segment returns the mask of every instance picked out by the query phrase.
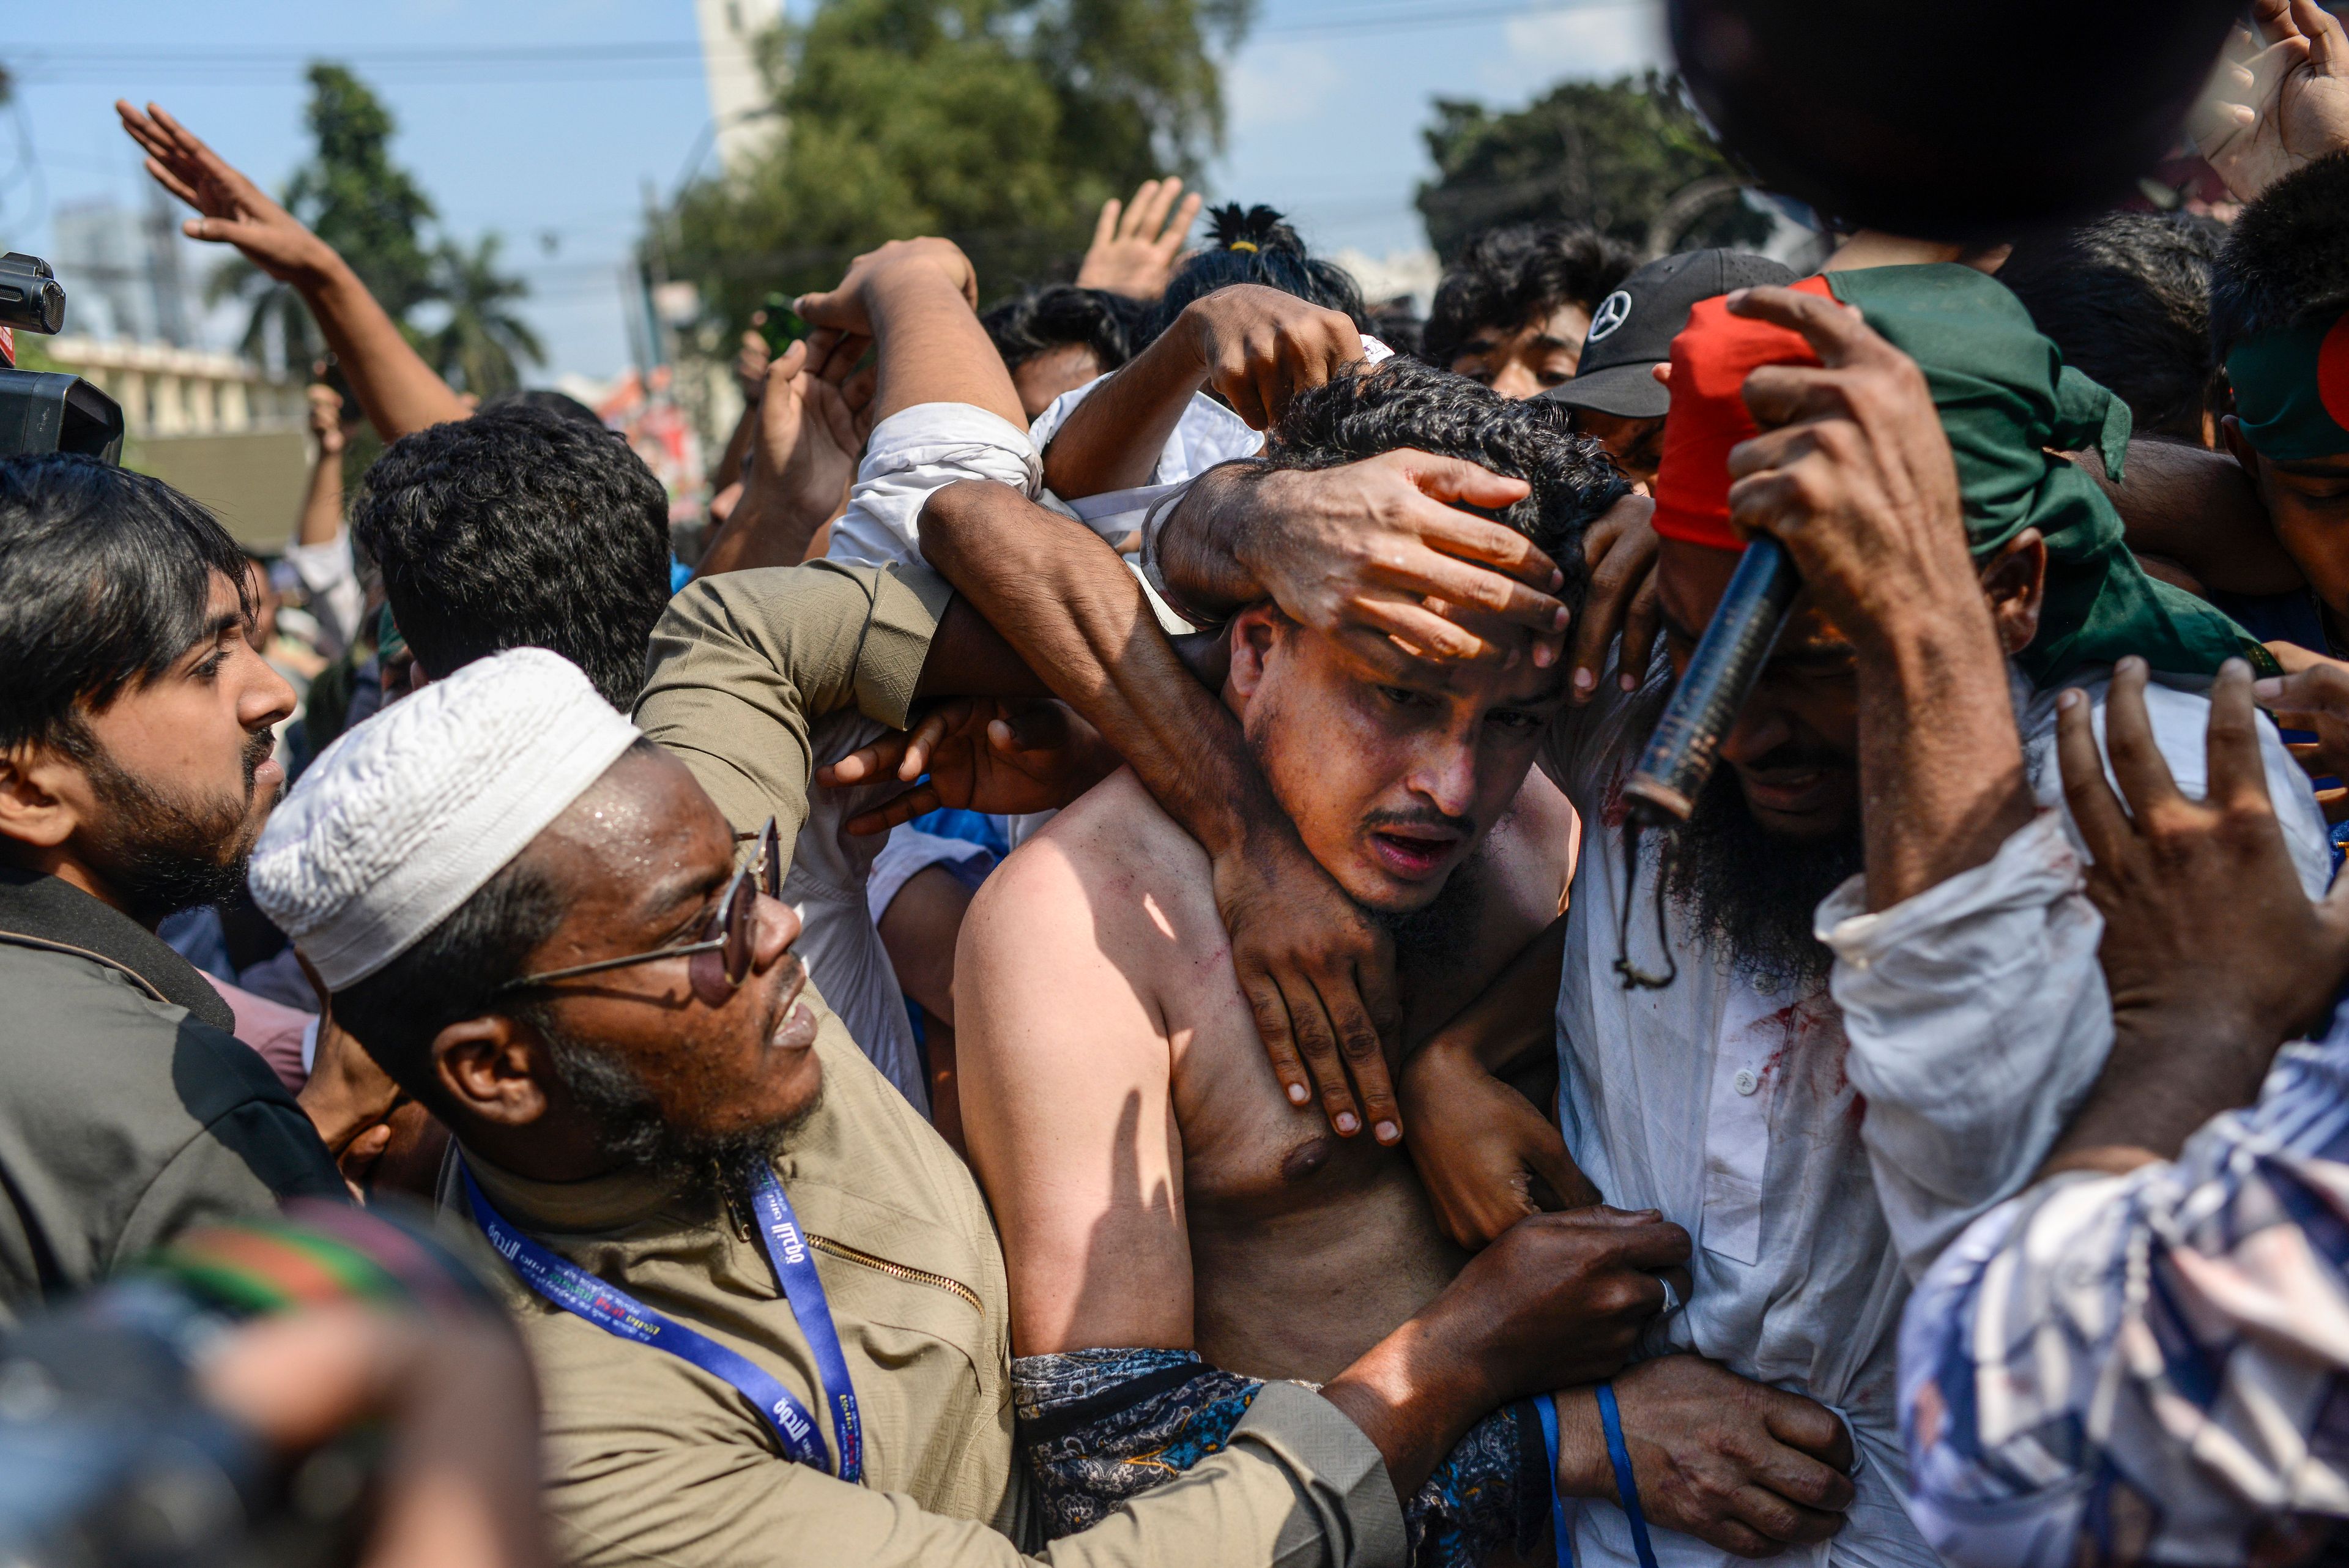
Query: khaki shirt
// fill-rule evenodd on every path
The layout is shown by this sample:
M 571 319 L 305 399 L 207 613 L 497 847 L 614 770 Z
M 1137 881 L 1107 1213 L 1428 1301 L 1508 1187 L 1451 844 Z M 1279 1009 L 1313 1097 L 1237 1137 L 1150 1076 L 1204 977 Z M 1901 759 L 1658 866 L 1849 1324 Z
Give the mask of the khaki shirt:
M 999 1243 L 978 1187 L 965 1166 L 876 1070 L 813 995 L 823 1096 L 776 1165 L 812 1248 L 862 1409 L 867 1479 L 858 1487 L 783 1459 L 763 1419 L 734 1387 L 676 1355 L 615 1337 L 512 1283 L 513 1300 L 543 1384 L 549 1505 L 564 1560 L 591 1566 L 661 1563 L 685 1568 L 1012 1563 L 1040 1542 L 1028 1480 L 1013 1452 L 1008 1292 Z M 806 809 L 808 724 L 847 704 L 902 726 L 947 590 L 926 570 L 814 566 L 732 574 L 687 589 L 654 633 L 654 674 L 637 714 L 647 732 L 678 750 L 736 823 L 781 816 L 787 841 Z M 1226 1449 L 1088 1531 L 1050 1544 L 1040 1561 L 1114 1568 L 1164 1564 L 1400 1564 L 1405 1547 L 1400 1511 L 1378 1451 L 1339 1410 L 1301 1386 L 1273 1384 L 1261 1394 Z M 525 1181 L 474 1160 L 482 1189 L 507 1219 L 583 1267 L 747 1356 L 816 1410 L 822 1404 L 812 1355 L 755 1236 L 722 1205 L 631 1175 L 559 1186 Z

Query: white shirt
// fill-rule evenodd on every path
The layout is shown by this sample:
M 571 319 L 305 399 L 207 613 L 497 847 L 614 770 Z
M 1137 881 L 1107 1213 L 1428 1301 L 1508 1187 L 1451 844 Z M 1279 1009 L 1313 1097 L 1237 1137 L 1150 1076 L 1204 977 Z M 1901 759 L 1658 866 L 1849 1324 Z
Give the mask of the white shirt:
M 848 819 L 904 793 L 906 786 L 893 778 L 843 789 L 814 784 L 781 896 L 802 917 L 802 933 L 793 947 L 817 989 L 865 1054 L 923 1116 L 930 1115 L 926 1084 L 902 990 L 867 902 L 867 880 L 890 836 L 849 834 Z M 827 766 L 887 732 L 884 726 L 852 710 L 828 716 L 810 727 L 811 768 Z
M 332 658 L 347 649 L 357 633 L 365 609 L 366 593 L 358 576 L 349 530 L 345 526 L 322 544 L 304 545 L 297 537 L 287 544 L 283 557 L 300 578 L 320 631 L 320 651 Z
M 1911 1279 L 1970 1220 L 2021 1187 L 2100 1071 L 2112 1040 L 2109 1000 L 2095 956 L 2102 921 L 2085 898 L 2054 760 L 2054 694 L 2017 690 L 2019 723 L 2041 815 L 2013 835 L 1992 861 L 1889 909 L 1867 916 L 1858 877 L 1822 903 L 1817 925 L 1837 955 L 1827 991 L 1767 995 L 1736 974 L 1666 906 L 1680 974 L 1669 990 L 1625 991 L 1614 970 L 1624 883 L 1621 787 L 1669 693 L 1669 664 L 1660 658 L 1639 694 L 1609 690 L 1554 727 L 1542 761 L 1584 816 L 1586 846 L 1575 877 L 1557 1016 L 1563 1130 L 1573 1156 L 1611 1204 L 1659 1209 L 1694 1238 L 1693 1292 L 1667 1334 L 1750 1378 L 1804 1394 L 1845 1414 L 1862 1460 L 1847 1525 L 1833 1542 L 1785 1553 L 1785 1563 L 1935 1564 L 1900 1502 L 1903 1465 L 1896 1412 L 1897 1330 Z M 2331 877 L 2324 825 L 2303 777 L 2263 719 L 2261 740 L 2278 813 L 2303 885 L 2320 893 Z M 2203 788 L 2207 683 L 2158 679 L 2147 696 L 2158 742 L 2189 795 Z M 1573 1527 L 1584 1567 L 1636 1562 L 1624 1515 L 1611 1503 L 1588 1503 Z M 1630 937 L 1633 961 L 1659 972 L 1655 857 L 1645 846 Z M 1659 1560 L 1676 1568 L 1731 1561 L 1694 1538 L 1654 1530 Z M 2106 678 L 2077 679 L 2095 700 L 2100 737 Z

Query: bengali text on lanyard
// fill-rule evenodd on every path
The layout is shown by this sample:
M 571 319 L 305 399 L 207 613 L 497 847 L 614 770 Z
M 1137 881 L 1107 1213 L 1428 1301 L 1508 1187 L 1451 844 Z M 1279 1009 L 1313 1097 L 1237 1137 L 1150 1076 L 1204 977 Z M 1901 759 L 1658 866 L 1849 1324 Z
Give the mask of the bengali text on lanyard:
M 489 1204 L 468 1168 L 461 1172 L 473 1217 L 494 1248 L 524 1282 L 546 1300 L 620 1337 L 670 1352 L 733 1386 L 756 1407 L 780 1438 L 786 1457 L 857 1484 L 862 1480 L 862 1440 L 857 1401 L 821 1279 L 782 1186 L 769 1169 L 750 1191 L 761 1237 L 785 1298 L 814 1356 L 840 1458 L 836 1470 L 805 1405 L 772 1376 L 740 1355 L 659 1313 L 537 1243 L 512 1227 Z

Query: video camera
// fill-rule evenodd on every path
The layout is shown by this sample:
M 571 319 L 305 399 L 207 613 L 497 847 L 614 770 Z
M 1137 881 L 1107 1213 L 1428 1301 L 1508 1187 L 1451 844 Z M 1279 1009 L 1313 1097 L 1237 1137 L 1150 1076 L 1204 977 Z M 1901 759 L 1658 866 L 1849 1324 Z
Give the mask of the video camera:
M 13 251 L 0 256 L 0 322 L 12 335 L 0 337 L 0 458 L 58 452 L 87 453 L 109 463 L 119 463 L 125 433 L 124 416 L 115 400 L 85 379 L 63 373 L 16 369 L 13 331 L 54 335 L 64 327 L 67 296 L 47 261 Z

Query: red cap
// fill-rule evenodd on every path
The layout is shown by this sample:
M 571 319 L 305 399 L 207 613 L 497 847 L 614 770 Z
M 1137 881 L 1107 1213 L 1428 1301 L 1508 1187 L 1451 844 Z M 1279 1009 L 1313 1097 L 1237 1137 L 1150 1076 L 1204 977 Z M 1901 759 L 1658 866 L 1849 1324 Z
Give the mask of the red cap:
M 1724 296 L 1701 302 L 1692 309 L 1688 325 L 1671 342 L 1669 408 L 1654 493 L 1653 528 L 1661 536 L 1730 551 L 1743 551 L 1745 541 L 1729 522 L 1729 456 L 1733 448 L 1760 432 L 1741 394 L 1747 376 L 1760 366 L 1821 363 L 1801 333 L 1769 323 L 1730 315 Z M 1790 286 L 1797 290 L 1833 298 L 1825 278 L 1814 276 Z

